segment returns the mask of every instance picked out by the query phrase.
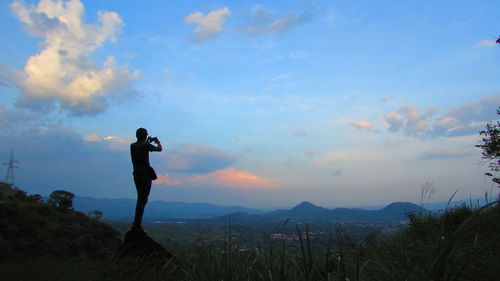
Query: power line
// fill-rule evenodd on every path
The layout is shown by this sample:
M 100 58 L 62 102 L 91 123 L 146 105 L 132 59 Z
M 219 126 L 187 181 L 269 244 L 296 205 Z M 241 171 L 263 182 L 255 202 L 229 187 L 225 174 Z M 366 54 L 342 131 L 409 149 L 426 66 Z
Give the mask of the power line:
M 15 160 L 14 161 L 14 157 L 13 150 L 11 150 L 10 159 L 9 157 L 9 162 L 1 164 L 8 166 L 6 174 L 4 180 L 4 182 L 14 185 L 15 184 L 15 180 L 14 169 L 16 168 L 20 168 L 20 166 L 17 166 L 16 163 L 20 163 L 19 161 Z

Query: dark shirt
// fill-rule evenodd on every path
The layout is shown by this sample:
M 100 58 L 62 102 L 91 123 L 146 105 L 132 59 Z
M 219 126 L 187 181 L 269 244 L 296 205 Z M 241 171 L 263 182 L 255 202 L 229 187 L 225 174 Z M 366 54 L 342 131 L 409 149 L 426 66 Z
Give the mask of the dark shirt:
M 130 144 L 131 159 L 133 166 L 133 175 L 143 177 L 149 177 L 149 173 L 148 168 L 150 167 L 149 156 L 149 152 L 154 150 L 156 148 L 151 143 L 145 142 L 138 142 L 140 141 Z

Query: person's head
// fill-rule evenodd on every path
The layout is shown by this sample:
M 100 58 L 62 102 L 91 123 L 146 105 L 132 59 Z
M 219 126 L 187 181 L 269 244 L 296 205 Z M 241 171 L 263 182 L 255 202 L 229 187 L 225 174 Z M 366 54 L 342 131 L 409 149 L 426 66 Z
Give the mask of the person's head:
M 138 128 L 136 131 L 136 136 L 138 141 L 145 141 L 147 139 L 148 133 L 146 129 L 142 128 Z

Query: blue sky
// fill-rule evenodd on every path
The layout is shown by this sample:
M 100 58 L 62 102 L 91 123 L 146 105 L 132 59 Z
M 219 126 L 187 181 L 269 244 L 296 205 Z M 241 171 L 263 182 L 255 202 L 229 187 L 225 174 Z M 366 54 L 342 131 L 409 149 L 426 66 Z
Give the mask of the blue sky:
M 482 196 L 485 191 L 497 192 L 484 173 L 487 169 L 480 157 L 478 132 L 487 122 L 497 119 L 496 109 L 500 104 L 500 45 L 494 43 L 500 32 L 498 1 L 421 1 L 415 2 L 367 1 L 59 1 L 0 1 L 0 91 L 0 157 L 7 161 L 11 148 L 23 167 L 16 171 L 16 184 L 32 193 L 47 194 L 60 187 L 82 196 L 121 198 L 135 196 L 128 149 L 137 127 L 144 127 L 162 140 L 165 151 L 151 155 L 151 160 L 160 177 L 151 193 L 151 200 L 203 202 L 254 207 L 290 206 L 306 200 L 325 207 L 386 204 L 395 201 L 419 201 L 422 187 L 428 186 L 432 201 L 447 200 L 457 189 L 459 198 Z

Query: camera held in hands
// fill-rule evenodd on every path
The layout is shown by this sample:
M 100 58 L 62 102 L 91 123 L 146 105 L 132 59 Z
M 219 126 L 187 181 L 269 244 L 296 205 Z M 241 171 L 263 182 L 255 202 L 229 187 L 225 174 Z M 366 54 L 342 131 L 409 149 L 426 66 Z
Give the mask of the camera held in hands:
M 159 141 L 157 137 L 148 137 L 147 140 L 149 143 L 153 142 L 158 143 Z

